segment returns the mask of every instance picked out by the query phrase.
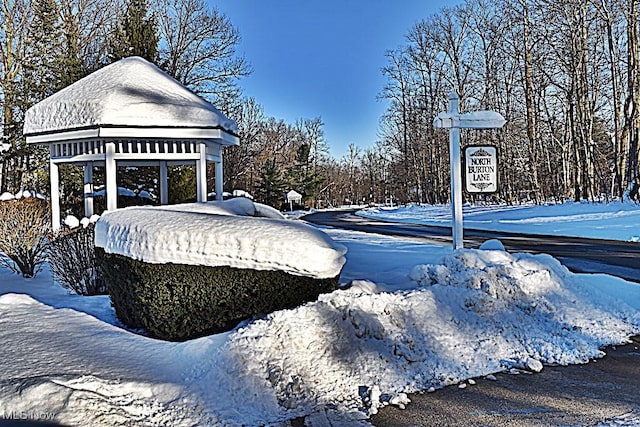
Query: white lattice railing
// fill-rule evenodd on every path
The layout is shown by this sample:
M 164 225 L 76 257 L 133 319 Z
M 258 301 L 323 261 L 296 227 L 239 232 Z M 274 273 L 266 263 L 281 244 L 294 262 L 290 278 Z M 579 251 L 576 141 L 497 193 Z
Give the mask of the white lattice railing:
M 200 153 L 202 145 L 200 141 L 179 140 L 117 140 L 113 141 L 97 140 L 86 140 L 82 141 L 74 141 L 58 142 L 51 144 L 51 153 L 53 158 L 66 158 L 85 155 L 101 155 L 105 153 L 105 144 L 110 143 L 114 143 L 114 152 L 117 154 L 141 154 L 143 158 L 150 154 L 195 154 Z

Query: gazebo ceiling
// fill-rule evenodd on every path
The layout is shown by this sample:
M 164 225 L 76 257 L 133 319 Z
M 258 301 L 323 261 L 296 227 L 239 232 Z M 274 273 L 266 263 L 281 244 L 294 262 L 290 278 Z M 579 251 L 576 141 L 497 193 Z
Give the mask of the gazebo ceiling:
M 153 64 L 139 57 L 128 57 L 105 67 L 74 83 L 30 108 L 25 114 L 24 133 L 30 143 L 44 143 L 72 139 L 99 138 L 174 138 L 217 139 L 222 145 L 236 145 L 238 129 L 234 121 L 226 117 L 211 104 L 191 91 Z

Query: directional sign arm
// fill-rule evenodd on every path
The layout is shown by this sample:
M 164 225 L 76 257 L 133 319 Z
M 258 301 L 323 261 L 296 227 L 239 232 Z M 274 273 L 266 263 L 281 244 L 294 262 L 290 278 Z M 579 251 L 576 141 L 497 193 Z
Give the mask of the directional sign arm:
M 500 113 L 493 111 L 477 111 L 468 113 L 459 115 L 459 128 L 482 129 L 497 129 L 502 127 L 507 122 Z
M 435 118 L 433 123 L 435 128 L 442 128 L 449 129 L 453 128 L 468 129 L 497 129 L 502 127 L 507 122 L 501 114 L 494 111 L 477 111 L 463 114 L 454 114 L 447 112 L 440 112 Z

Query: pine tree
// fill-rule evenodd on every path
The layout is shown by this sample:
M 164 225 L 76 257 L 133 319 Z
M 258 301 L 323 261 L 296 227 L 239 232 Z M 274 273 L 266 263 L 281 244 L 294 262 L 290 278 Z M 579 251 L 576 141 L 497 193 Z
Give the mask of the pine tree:
M 287 171 L 286 178 L 287 184 L 293 189 L 300 193 L 305 201 L 314 199 L 319 188 L 326 179 L 324 175 L 315 171 L 312 164 L 310 155 L 311 151 L 311 146 L 305 143 L 299 146 L 296 155 L 296 163 Z M 313 205 L 314 200 L 310 201 Z
M 33 4 L 33 18 L 25 33 L 25 37 L 27 46 L 22 63 L 22 75 L 16 84 L 15 100 L 12 117 L 13 121 L 11 128 L 14 132 L 9 135 L 12 141 L 11 148 L 3 156 L 3 161 L 7 167 L 5 179 L 8 188 L 14 191 L 25 188 L 42 192 L 46 192 L 48 180 L 45 167 L 48 151 L 40 146 L 26 144 L 21 132 L 23 126 L 24 112 L 34 104 L 51 95 L 60 88 L 60 77 L 62 73 L 57 59 L 61 51 L 61 34 L 59 24 L 59 11 L 55 0 L 35 0 Z
M 59 21 L 59 10 L 55 0 L 34 0 L 34 17 L 28 32 L 29 50 L 24 66 L 24 73 L 22 93 L 27 104 L 34 104 L 51 95 L 61 88 L 60 81 L 61 77 L 64 72 L 58 59 L 62 53 L 62 34 Z
M 259 182 L 256 188 L 256 199 L 260 202 L 274 207 L 279 208 L 283 202 L 283 195 L 285 187 L 285 184 L 281 176 L 281 172 L 277 165 L 275 159 L 265 161 L 260 171 Z
M 195 202 L 197 198 L 196 189 L 196 178 L 195 165 L 181 165 L 177 166 L 173 166 L 168 168 L 168 174 L 169 204 L 174 204 L 191 202 Z
M 114 62 L 120 59 L 131 56 L 139 56 L 151 62 L 156 62 L 158 55 L 158 44 L 159 40 L 156 15 L 149 12 L 149 5 L 147 0 L 129 0 L 125 13 L 119 17 L 115 32 L 112 39 L 109 57 Z

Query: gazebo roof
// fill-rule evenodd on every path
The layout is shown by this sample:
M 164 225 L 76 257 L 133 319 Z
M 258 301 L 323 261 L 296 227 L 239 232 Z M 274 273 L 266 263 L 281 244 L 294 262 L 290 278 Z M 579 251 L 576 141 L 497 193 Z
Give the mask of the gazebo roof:
M 39 143 L 62 139 L 63 134 L 70 139 L 85 137 L 154 137 L 163 136 L 177 138 L 187 138 L 191 136 L 222 139 L 225 145 L 237 144 L 238 127 L 234 121 L 226 117 L 210 103 L 197 95 L 151 63 L 139 57 L 128 57 L 100 69 L 31 107 L 26 113 L 23 131 L 29 142 Z
M 302 195 L 294 190 L 289 190 L 291 191 L 287 192 L 286 197 L 287 201 L 294 201 L 298 200 L 298 201 L 302 199 Z

